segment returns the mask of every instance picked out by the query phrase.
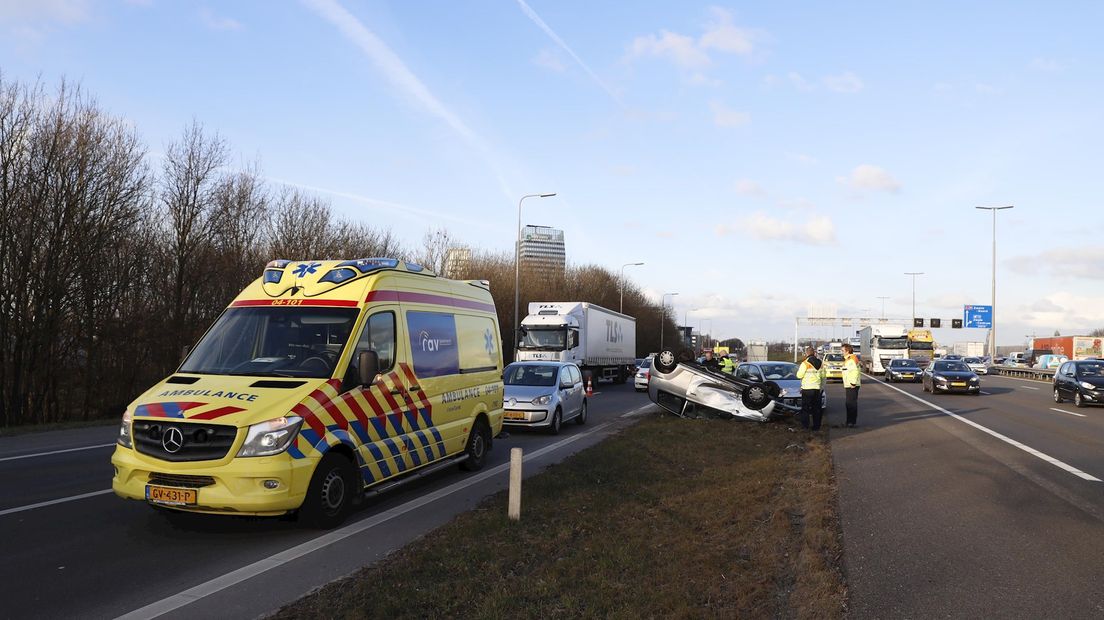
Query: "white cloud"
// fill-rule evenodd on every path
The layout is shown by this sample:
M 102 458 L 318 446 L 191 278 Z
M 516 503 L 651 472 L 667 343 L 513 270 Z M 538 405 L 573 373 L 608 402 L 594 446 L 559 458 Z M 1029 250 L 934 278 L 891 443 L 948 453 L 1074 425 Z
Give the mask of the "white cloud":
M 737 193 L 748 196 L 765 196 L 767 192 L 756 182 L 750 179 L 740 179 L 736 181 L 735 186 Z
M 824 85 L 831 90 L 842 93 L 856 93 L 860 91 L 864 88 L 864 83 L 857 75 L 850 71 L 847 71 L 841 74 L 825 76 L 821 80 Z
M 702 67 L 710 63 L 709 55 L 697 47 L 697 42 L 691 37 L 663 30 L 659 35 L 651 34 L 636 37 L 630 45 L 629 50 L 630 57 L 652 56 L 668 59 L 683 68 L 695 68 Z
M 516 1 L 524 14 L 577 63 L 598 86 L 603 90 L 621 107 L 625 107 L 619 95 L 586 64 L 564 40 L 523 0 Z
M 59 22 L 67 24 L 73 24 L 89 18 L 89 0 L 2 0 L 0 4 L 0 23 L 16 25 L 31 23 L 38 24 L 46 22 Z
M 702 49 L 710 49 L 732 54 L 745 55 L 751 54 L 754 49 L 752 33 L 748 30 L 737 27 L 732 23 L 732 13 L 720 7 L 711 7 L 715 20 L 707 25 L 705 32 L 701 35 L 699 43 Z
M 799 90 L 804 91 L 810 91 L 815 89 L 815 84 L 805 78 L 799 73 L 790 71 L 792 72 L 787 73 L 787 78 L 791 85 L 792 85 Z
M 719 127 L 730 128 L 735 128 L 743 126 L 750 122 L 750 114 L 730 108 L 718 101 L 714 100 L 709 103 L 710 108 L 713 113 L 714 124 Z
M 791 153 L 787 155 L 797 162 L 802 164 L 809 165 L 814 165 L 819 163 L 819 160 L 807 154 L 801 153 Z
M 1005 261 L 1012 271 L 1025 275 L 1039 275 L 1057 278 L 1073 278 L 1095 280 L 1104 280 L 1104 248 L 1080 247 L 1076 249 L 1061 249 L 1051 250 L 1038 254 L 1013 257 Z
M 1059 312 L 1063 311 L 1063 308 L 1047 298 L 1042 298 L 1030 305 L 1030 310 L 1034 312 Z
M 202 23 L 208 28 L 214 30 L 236 31 L 242 29 L 242 24 L 236 20 L 231 18 L 216 15 L 207 8 L 201 8 L 199 15 Z
M 533 59 L 533 63 L 543 68 L 559 73 L 565 72 L 566 68 L 558 56 L 553 52 L 549 50 L 543 50 Z
M 1061 333 L 1073 335 L 1079 332 L 1083 334 L 1095 329 L 1104 327 L 1104 296 L 1062 291 L 1058 291 L 1047 295 L 1030 304 L 1021 304 L 1010 312 L 1005 312 L 1005 317 L 1015 317 L 1019 322 L 1028 327 L 1045 331 L 1044 335 L 1050 335 L 1051 330 L 1058 329 Z
M 757 212 L 740 219 L 733 225 L 721 225 L 716 228 L 717 234 L 722 236 L 731 235 L 747 236 L 755 239 L 769 241 L 788 241 L 812 245 L 825 245 L 834 244 L 836 240 L 834 224 L 830 218 L 824 215 L 805 218 L 801 224 L 773 217 L 763 212 Z
M 396 90 L 429 113 L 444 122 L 470 146 L 481 155 L 496 177 L 503 195 L 513 200 L 517 194 L 506 180 L 502 167 L 489 144 L 431 92 L 427 86 L 412 72 L 398 55 L 358 19 L 335 0 L 303 0 L 306 5 L 337 28 L 348 40 L 361 49 Z
M 848 177 L 838 177 L 837 181 L 859 191 L 868 190 L 895 193 L 899 191 L 901 187 L 899 182 L 885 170 L 877 166 L 867 164 L 863 164 L 856 167 Z
M 731 12 L 719 7 L 710 7 L 713 19 L 706 24 L 701 35 L 696 37 L 663 29 L 659 33 L 636 36 L 628 47 L 627 58 L 632 59 L 649 56 L 664 58 L 685 69 L 700 69 L 711 64 L 712 60 L 709 52 L 747 56 L 755 52 L 755 32 L 734 25 Z
M 1058 72 L 1064 69 L 1064 65 L 1053 59 L 1036 57 L 1029 63 L 1028 68 L 1038 71 L 1051 73 Z

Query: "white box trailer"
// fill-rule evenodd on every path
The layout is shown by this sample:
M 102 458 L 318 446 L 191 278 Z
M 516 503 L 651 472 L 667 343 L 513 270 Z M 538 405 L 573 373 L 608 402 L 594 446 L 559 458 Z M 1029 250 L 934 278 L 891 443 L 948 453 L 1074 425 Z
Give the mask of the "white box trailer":
M 747 345 L 747 362 L 762 361 L 768 361 L 768 344 L 765 342 L 758 341 L 760 342 L 749 342 Z
M 635 373 L 636 343 L 635 318 L 586 302 L 531 302 L 528 309 L 529 314 L 522 320 L 516 359 L 520 361 L 541 360 L 575 362 L 585 374 L 622 383 Z

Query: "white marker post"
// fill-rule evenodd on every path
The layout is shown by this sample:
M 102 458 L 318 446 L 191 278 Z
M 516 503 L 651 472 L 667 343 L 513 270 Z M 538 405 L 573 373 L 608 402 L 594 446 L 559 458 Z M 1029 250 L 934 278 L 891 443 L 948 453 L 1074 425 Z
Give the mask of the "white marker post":
M 510 470 L 508 504 L 508 519 L 516 521 L 520 520 L 521 502 L 521 489 L 523 457 L 523 449 L 519 447 L 511 448 L 510 461 Z

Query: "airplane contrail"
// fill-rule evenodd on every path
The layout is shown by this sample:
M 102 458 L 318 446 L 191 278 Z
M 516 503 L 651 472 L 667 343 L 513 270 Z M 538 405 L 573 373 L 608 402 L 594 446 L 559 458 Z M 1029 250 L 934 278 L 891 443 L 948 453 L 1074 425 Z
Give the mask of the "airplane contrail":
M 481 155 L 496 177 L 502 191 L 511 200 L 516 199 L 516 193 L 511 188 L 489 144 L 431 92 L 429 88 L 413 73 L 396 53 L 357 18 L 335 0 L 302 0 L 306 5 L 337 27 L 340 32 L 366 54 L 380 72 L 395 86 L 421 107 L 444 122 Z
M 620 96 L 599 77 L 573 50 L 562 38 L 558 36 L 536 12 L 523 0 L 517 0 L 518 5 L 528 18 L 532 21 L 550 38 L 562 49 L 573 58 L 576 63 L 588 74 L 597 85 L 601 88 L 622 108 L 626 107 Z

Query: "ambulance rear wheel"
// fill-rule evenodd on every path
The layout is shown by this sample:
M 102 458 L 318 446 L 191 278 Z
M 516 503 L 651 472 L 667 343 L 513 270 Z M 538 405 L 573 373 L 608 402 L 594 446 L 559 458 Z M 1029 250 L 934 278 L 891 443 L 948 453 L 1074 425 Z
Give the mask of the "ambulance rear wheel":
M 311 528 L 330 529 L 342 523 L 349 515 L 359 488 L 357 481 L 358 472 L 351 461 L 343 455 L 335 452 L 328 452 L 323 457 L 316 468 L 303 503 L 299 512 L 300 521 Z
M 475 424 L 469 436 L 465 451 L 467 458 L 460 463 L 460 467 L 467 471 L 476 471 L 482 468 L 486 462 L 487 454 L 490 448 L 490 430 L 485 422 L 480 418 Z

